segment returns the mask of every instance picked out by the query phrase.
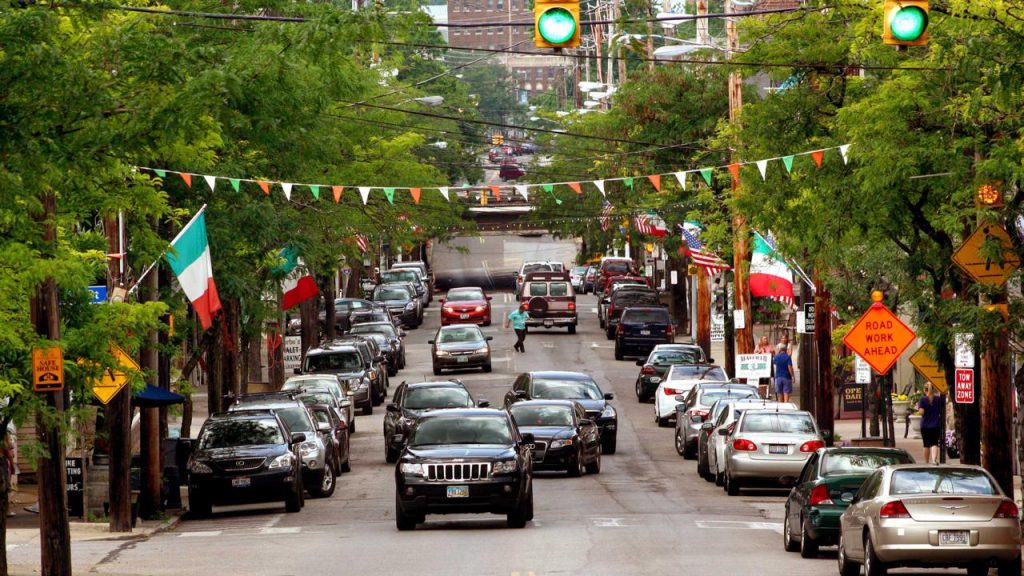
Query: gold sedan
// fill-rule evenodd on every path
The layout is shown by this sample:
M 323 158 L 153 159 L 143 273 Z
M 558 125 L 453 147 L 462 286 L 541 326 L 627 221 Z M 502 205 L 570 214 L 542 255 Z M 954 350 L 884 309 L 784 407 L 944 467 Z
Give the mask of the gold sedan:
M 882 576 L 893 567 L 967 567 L 969 575 L 985 575 L 993 564 L 1001 576 L 1021 576 L 1021 533 L 1018 509 L 1012 500 L 1006 497 L 988 472 L 977 466 L 955 465 L 944 466 L 907 464 L 883 467 L 868 477 L 841 518 L 838 563 L 841 576 L 857 576 L 863 563 L 865 576 Z

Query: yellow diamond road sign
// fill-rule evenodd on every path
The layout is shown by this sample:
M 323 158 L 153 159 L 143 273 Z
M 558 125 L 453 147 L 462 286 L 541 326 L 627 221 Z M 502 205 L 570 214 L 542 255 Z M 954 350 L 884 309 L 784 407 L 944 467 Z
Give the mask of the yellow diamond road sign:
M 969 236 L 953 255 L 954 262 L 968 275 L 979 283 L 997 287 L 1003 285 L 1022 263 L 1014 250 L 1013 243 L 1007 231 L 998 224 L 983 224 Z M 997 257 L 993 252 L 999 252 Z
M 129 379 L 128 371 L 137 371 L 141 369 L 136 361 L 127 353 L 115 344 L 111 344 L 111 351 L 118 365 L 116 369 L 104 371 L 102 378 L 98 381 L 93 381 L 92 392 L 101 403 L 108 404 L 127 383 Z
M 944 394 L 948 393 L 948 385 L 946 381 L 944 370 L 935 359 L 934 351 L 928 344 L 918 349 L 909 359 L 911 363 L 917 371 L 919 373 L 930 382 L 939 393 Z

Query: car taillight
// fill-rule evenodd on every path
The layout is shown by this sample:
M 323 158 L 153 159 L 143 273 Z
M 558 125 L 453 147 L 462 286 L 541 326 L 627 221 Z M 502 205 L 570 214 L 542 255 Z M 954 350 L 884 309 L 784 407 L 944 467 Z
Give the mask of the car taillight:
M 706 418 L 708 414 L 708 410 L 693 410 L 691 413 L 691 419 L 695 422 L 702 422 Z
M 568 309 L 571 310 L 571 311 L 576 309 L 576 303 L 574 302 L 569 302 L 568 305 Z
M 614 306 L 611 304 L 609 304 L 607 312 L 607 313 L 610 317 L 614 311 Z
M 673 396 L 678 394 L 682 394 L 684 392 L 681 390 L 679 390 L 671 388 L 666 387 L 663 392 L 667 395 Z
M 800 452 L 807 453 L 812 453 L 820 448 L 824 447 L 824 443 L 820 440 L 813 440 L 804 443 L 800 448 Z
M 830 505 L 834 504 L 831 498 L 826 485 L 817 485 L 811 492 L 809 499 L 809 505 L 815 505 L 826 504 Z
M 749 440 L 740 438 L 733 441 L 733 446 L 734 450 L 741 451 L 756 451 L 757 447 L 755 443 Z
M 646 375 L 656 375 L 657 373 L 656 369 L 653 366 L 647 365 L 642 368 L 641 373 L 641 374 Z
M 669 324 L 666 329 L 666 335 L 669 336 L 673 336 L 674 334 L 674 330 L 673 325 Z
M 999 518 L 1018 519 L 1019 513 L 1018 509 L 1014 502 L 1005 499 L 999 506 L 994 515 L 993 518 Z
M 883 505 L 879 511 L 879 516 L 882 518 L 911 518 L 911 515 L 901 500 L 894 500 Z
M 617 324 L 617 334 L 624 334 L 625 330 L 625 329 L 624 325 L 620 323 L 621 324 Z

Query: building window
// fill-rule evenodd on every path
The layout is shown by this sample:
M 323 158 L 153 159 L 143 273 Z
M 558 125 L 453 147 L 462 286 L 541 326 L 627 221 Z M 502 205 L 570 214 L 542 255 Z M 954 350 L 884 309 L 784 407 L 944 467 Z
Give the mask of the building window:
M 504 9 L 504 1 L 502 0 L 496 0 L 496 5 L 497 9 L 502 10 Z
M 555 69 L 553 68 L 548 68 L 547 71 L 547 77 L 552 80 L 555 76 Z
M 476 0 L 475 4 L 475 8 L 478 12 L 479 11 L 482 9 L 482 0 Z

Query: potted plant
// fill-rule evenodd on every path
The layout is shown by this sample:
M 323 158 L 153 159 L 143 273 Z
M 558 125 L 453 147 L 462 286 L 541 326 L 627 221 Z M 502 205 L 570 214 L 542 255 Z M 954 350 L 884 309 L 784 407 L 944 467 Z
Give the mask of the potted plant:
M 944 443 L 948 459 L 959 459 L 960 457 L 959 441 L 955 429 L 947 429 L 945 432 Z
M 893 393 L 891 396 L 891 401 L 894 418 L 898 421 L 903 421 L 907 416 L 911 407 L 911 399 L 905 394 L 899 394 Z

